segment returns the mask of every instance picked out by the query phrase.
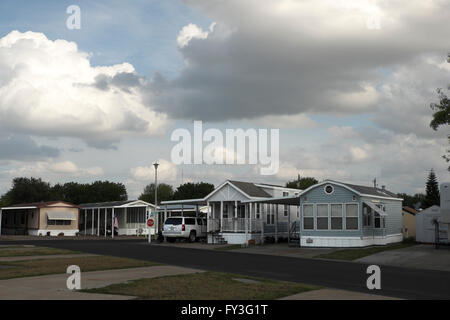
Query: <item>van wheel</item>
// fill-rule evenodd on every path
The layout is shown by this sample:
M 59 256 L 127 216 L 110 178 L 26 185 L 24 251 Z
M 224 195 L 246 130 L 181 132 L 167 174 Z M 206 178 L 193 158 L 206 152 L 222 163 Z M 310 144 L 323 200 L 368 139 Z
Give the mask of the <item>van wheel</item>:
M 191 242 L 191 243 L 196 241 L 196 235 L 195 231 L 191 231 L 190 235 L 189 236 L 189 242 Z

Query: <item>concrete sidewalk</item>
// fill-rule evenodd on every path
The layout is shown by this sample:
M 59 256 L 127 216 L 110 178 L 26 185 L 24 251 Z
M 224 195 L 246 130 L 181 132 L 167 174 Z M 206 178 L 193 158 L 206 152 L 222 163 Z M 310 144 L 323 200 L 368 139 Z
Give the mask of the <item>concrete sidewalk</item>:
M 386 265 L 402 267 L 434 270 L 443 271 L 450 271 L 450 246 L 442 246 L 438 249 L 434 249 L 434 245 L 421 244 L 401 249 L 385 251 L 355 260 L 357 262 L 368 264 Z
M 333 289 L 327 288 L 322 289 L 309 291 L 297 294 L 279 299 L 280 300 L 402 300 L 397 298 L 376 295 L 344 290 Z
M 116 300 L 133 299 L 134 297 L 114 295 L 97 294 L 71 291 L 67 289 L 66 284 L 69 274 L 56 274 L 51 275 L 0 280 L 0 300 L 101 300 Z M 121 283 L 142 278 L 151 278 L 165 276 L 187 274 L 202 272 L 201 270 L 171 266 L 155 266 L 149 267 L 88 272 L 81 273 L 81 285 L 82 289 L 105 287 L 112 284 Z

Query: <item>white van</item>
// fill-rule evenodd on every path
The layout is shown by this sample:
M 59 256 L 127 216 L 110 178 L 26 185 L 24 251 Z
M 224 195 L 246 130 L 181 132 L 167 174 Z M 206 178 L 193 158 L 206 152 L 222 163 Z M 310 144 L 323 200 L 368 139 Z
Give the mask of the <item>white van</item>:
M 166 241 L 170 242 L 174 242 L 178 238 L 183 238 L 187 239 L 191 242 L 195 242 L 197 238 L 206 237 L 206 233 L 207 229 L 206 219 L 202 218 L 194 217 L 170 217 L 165 220 L 163 230 L 163 235 Z

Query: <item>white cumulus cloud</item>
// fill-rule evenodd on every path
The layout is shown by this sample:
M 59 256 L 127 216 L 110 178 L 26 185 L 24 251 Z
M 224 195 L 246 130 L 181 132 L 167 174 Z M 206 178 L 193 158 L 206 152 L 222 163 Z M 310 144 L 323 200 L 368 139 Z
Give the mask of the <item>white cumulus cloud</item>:
M 167 119 L 165 115 L 154 111 L 143 103 L 142 95 L 145 79 L 139 76 L 131 64 L 125 63 L 116 65 L 91 67 L 89 54 L 80 51 L 75 43 L 62 40 L 51 41 L 43 33 L 13 31 L 0 39 L 0 126 L 14 132 L 45 136 L 61 136 L 81 138 L 89 144 L 98 147 L 110 147 L 112 143 L 119 141 L 121 136 L 131 134 L 153 135 L 161 133 L 167 124 Z

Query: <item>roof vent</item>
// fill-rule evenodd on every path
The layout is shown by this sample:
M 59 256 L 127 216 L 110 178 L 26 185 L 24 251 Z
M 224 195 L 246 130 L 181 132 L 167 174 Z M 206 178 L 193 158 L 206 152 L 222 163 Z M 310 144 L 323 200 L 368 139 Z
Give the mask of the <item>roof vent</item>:
M 385 191 L 385 185 L 382 185 L 382 190 Z

